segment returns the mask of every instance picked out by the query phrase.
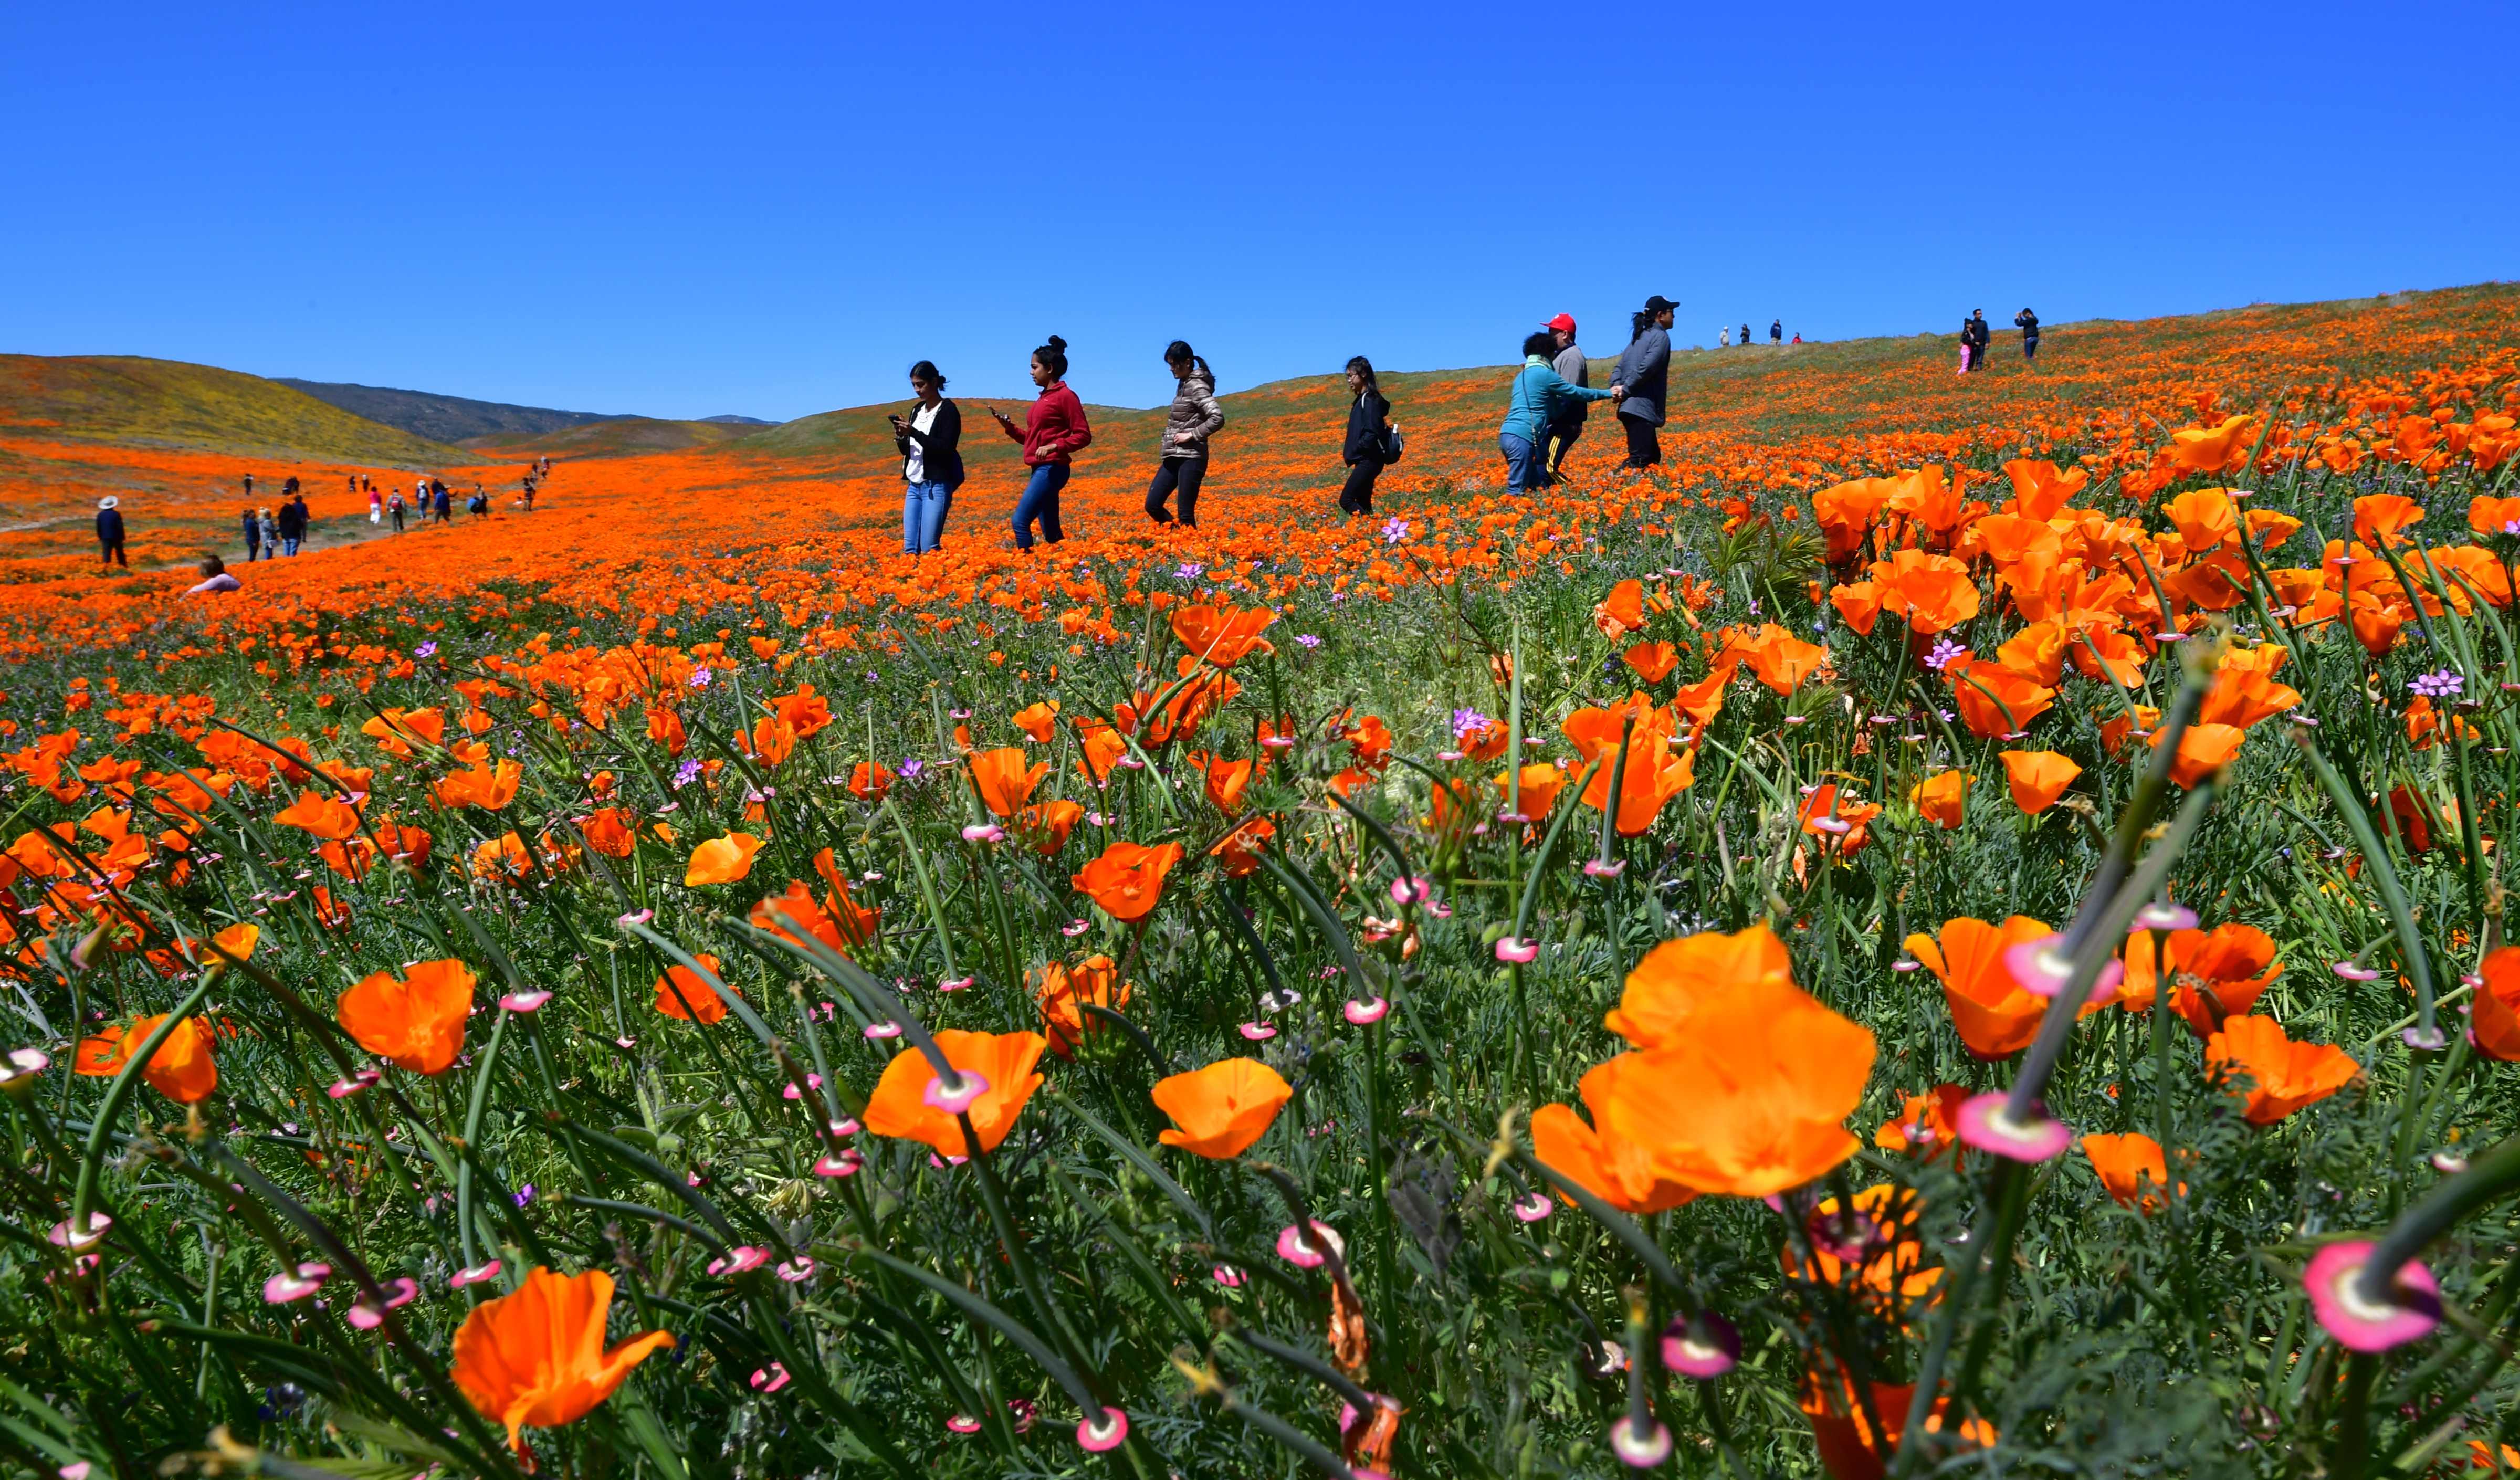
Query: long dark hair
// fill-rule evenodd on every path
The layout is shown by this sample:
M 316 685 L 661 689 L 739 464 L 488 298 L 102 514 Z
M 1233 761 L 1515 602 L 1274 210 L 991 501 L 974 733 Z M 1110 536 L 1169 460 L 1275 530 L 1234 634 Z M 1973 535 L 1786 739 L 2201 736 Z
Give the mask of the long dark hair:
M 1198 373 L 1206 378 L 1213 386 L 1215 382 L 1214 373 L 1202 356 L 1197 355 L 1186 340 L 1176 339 L 1165 348 L 1164 357 L 1169 365 L 1179 365 L 1187 362 L 1194 364 Z
M 1063 380 L 1068 368 L 1068 361 L 1065 353 L 1067 342 L 1060 336 L 1053 335 L 1048 336 L 1047 342 L 1032 351 L 1032 357 L 1052 373 L 1055 381 Z
M 907 373 L 910 380 L 930 381 L 941 393 L 947 382 L 946 379 L 931 361 L 923 359 L 915 363 Z
M 1641 309 L 1632 315 L 1632 343 L 1652 326 L 1657 315 L 1652 311 Z
M 1379 396 L 1380 392 L 1374 369 L 1366 357 L 1360 355 L 1352 357 L 1346 364 L 1345 370 L 1361 375 L 1366 383 L 1366 392 Z

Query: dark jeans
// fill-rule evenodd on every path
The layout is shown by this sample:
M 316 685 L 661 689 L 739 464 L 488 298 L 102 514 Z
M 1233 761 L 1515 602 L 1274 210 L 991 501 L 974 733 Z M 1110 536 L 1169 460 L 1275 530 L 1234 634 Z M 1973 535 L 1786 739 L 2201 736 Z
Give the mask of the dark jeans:
M 1583 420 L 1552 422 L 1545 427 L 1542 446 L 1544 471 L 1552 479 L 1557 475 L 1573 444 L 1581 435 L 1586 425 Z
M 2035 360 L 2039 345 L 2039 338 L 2034 336 L 2023 338 L 2023 353 L 2026 361 Z
M 1639 470 L 1658 465 L 1661 457 L 1657 426 L 1642 418 L 1622 412 L 1619 419 L 1626 436 L 1628 453 L 1624 467 Z
M 1382 463 L 1370 459 L 1364 459 L 1351 465 L 1339 498 L 1339 508 L 1350 515 L 1369 515 L 1372 512 L 1372 498 L 1375 482 L 1383 467 Z
M 1032 526 L 1038 518 L 1042 537 L 1047 543 L 1058 543 L 1064 538 L 1059 518 L 1059 493 L 1070 477 L 1071 466 L 1063 461 L 1035 466 L 1013 513 L 1012 524 L 1017 549 L 1028 549 L 1033 545 Z
M 1174 516 L 1166 508 L 1166 499 L 1178 489 L 1178 521 L 1185 526 L 1194 526 L 1196 498 L 1208 465 L 1207 456 L 1203 454 L 1188 458 L 1167 458 L 1163 460 L 1148 490 L 1145 508 L 1149 517 L 1159 524 L 1173 521 Z
M 123 540 L 102 541 L 101 564 L 112 563 L 128 568 L 127 558 L 125 560 Z

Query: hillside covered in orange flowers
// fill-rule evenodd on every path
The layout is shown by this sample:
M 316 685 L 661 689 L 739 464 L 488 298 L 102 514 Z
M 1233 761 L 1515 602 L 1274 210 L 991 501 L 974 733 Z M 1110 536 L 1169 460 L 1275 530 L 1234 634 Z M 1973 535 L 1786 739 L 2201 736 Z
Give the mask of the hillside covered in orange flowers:
M 472 595 L 477 620 L 523 629 L 536 606 L 662 609 L 741 584 L 789 608 L 840 617 L 1005 592 L 1029 563 L 1012 550 L 1005 523 L 1021 480 L 1014 448 L 968 403 L 969 481 L 957 499 L 943 553 L 920 565 L 898 552 L 899 479 L 882 406 L 849 409 L 660 452 L 604 423 L 483 453 L 438 447 L 248 377 L 155 362 L 76 362 L 160 368 L 150 384 L 84 374 L 70 391 L 36 371 L 68 363 L 13 357 L 0 382 L 0 581 L 12 594 L 0 637 L 17 656 L 180 632 L 185 645 L 222 636 L 365 626 L 426 597 Z M 2221 414 L 2274 409 L 2277 448 L 2292 435 L 2321 437 L 2339 460 L 2424 436 L 2400 425 L 2445 392 L 2506 407 L 2520 360 L 2520 290 L 2491 285 L 2349 302 L 2253 307 L 2184 318 L 2051 326 L 2035 369 L 2004 339 L 1986 374 L 1957 377 L 1951 336 L 1677 352 L 1664 470 L 1648 484 L 1615 474 L 1616 430 L 1597 426 L 1573 458 L 1578 483 L 1530 508 L 1544 521 L 1630 497 L 1691 490 L 1784 503 L 1838 479 L 1927 463 L 2042 454 L 2140 490 L 2171 429 Z M 1377 527 L 1351 526 L 1334 509 L 1345 394 L 1330 375 L 1229 394 L 1197 532 L 1151 529 L 1139 511 L 1162 412 L 1095 409 L 1096 442 L 1078 459 L 1063 555 L 1088 560 L 1290 558 L 1314 569 L 1371 579 Z M 1382 479 L 1378 508 L 1436 530 L 1477 531 L 1504 504 L 1495 439 L 1508 367 L 1385 375 L 1411 453 Z M 180 597 L 202 554 L 240 557 L 238 475 L 253 471 L 265 503 L 287 474 L 306 479 L 319 547 L 296 561 L 246 569 L 247 591 L 214 605 Z M 494 515 L 445 527 L 376 539 L 348 474 L 405 487 L 423 471 L 493 492 Z M 87 522 L 98 495 L 122 497 L 136 568 L 98 575 Z M 525 459 L 546 451 L 560 462 L 536 511 L 522 511 L 516 491 Z M 247 381 L 295 399 L 272 404 L 236 388 Z

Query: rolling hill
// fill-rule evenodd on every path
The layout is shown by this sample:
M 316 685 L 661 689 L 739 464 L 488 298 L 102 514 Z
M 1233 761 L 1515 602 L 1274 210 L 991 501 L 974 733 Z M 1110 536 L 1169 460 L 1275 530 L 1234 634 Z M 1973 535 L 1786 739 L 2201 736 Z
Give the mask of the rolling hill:
M 617 418 L 612 414 L 588 413 L 500 403 L 422 391 L 341 382 L 319 382 L 292 378 L 275 378 L 277 381 L 358 416 L 449 445 L 491 436 L 551 433 Z
M 438 467 L 465 461 L 464 454 L 447 444 L 361 417 L 279 381 L 206 366 L 139 357 L 0 355 L 0 431 L 59 440 L 199 450 L 285 460 L 316 460 L 393 468 Z

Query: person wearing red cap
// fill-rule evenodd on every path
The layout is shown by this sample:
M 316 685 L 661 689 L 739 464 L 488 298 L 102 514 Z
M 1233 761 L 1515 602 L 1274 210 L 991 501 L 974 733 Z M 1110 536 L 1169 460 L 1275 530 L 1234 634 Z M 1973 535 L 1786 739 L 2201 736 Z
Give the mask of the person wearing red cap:
M 1584 428 L 1588 418 L 1588 402 L 1578 399 L 1561 407 L 1544 430 L 1542 486 L 1556 480 L 1562 473 L 1563 461 Z M 1561 311 L 1545 325 L 1557 348 L 1551 367 L 1573 387 L 1589 388 L 1588 360 L 1576 341 L 1577 326 L 1572 316 Z

